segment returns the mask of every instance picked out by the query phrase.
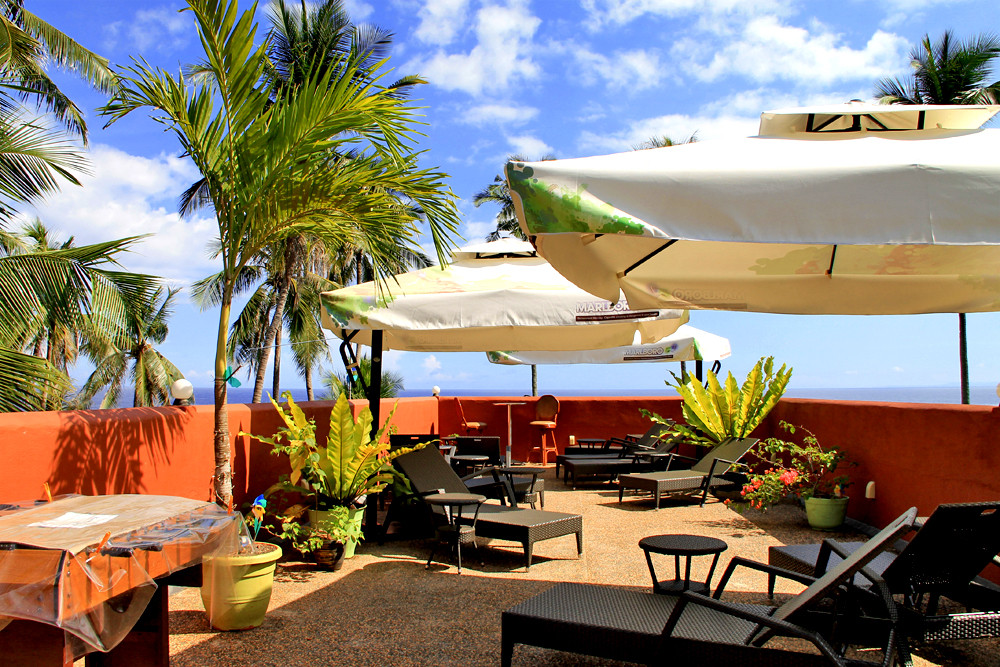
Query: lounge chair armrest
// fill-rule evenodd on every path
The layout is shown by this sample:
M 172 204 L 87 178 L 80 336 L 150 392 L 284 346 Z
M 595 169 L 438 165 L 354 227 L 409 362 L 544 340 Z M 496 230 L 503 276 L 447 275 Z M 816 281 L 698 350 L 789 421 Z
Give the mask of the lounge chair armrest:
M 695 463 L 699 460 L 697 458 L 679 454 L 671 451 L 667 463 L 666 470 L 671 470 L 674 462 L 677 459 L 683 459 Z
M 807 586 L 815 582 L 815 577 L 786 569 L 737 556 L 730 561 L 712 597 L 716 599 L 720 598 L 726 585 L 737 567 L 741 566 L 768 574 L 792 580 Z
M 823 637 L 799 626 L 747 608 L 689 591 L 683 591 L 661 634 L 664 639 L 670 636 L 681 616 L 686 604 L 694 604 L 755 623 L 769 629 L 759 633 L 747 643 L 757 646 L 762 646 L 774 636 L 785 636 L 798 638 L 807 641 L 816 647 L 823 656 L 829 660 L 832 665 L 842 666 L 846 663 Z
M 712 477 L 716 474 L 716 466 L 720 464 L 729 464 L 726 470 L 719 473 L 721 475 L 728 471 L 731 467 L 736 465 L 738 463 L 734 460 L 730 460 L 719 458 L 715 458 L 717 459 L 713 459 L 707 478 L 710 481 Z
M 492 472 L 497 468 L 493 467 L 486 467 L 473 472 L 460 478 L 463 483 L 470 480 L 492 474 Z

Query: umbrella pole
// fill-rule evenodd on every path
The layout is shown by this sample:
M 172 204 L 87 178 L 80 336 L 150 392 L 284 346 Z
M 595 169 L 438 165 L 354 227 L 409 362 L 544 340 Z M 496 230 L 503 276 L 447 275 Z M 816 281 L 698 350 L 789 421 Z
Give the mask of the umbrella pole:
M 966 317 L 966 313 L 959 313 L 960 363 L 961 393 L 961 400 L 962 404 L 970 404 L 970 393 L 968 369 L 968 358 Z
M 371 437 L 374 438 L 380 426 L 380 404 L 382 380 L 382 362 L 383 330 L 372 330 L 371 343 L 372 350 L 371 365 L 371 375 L 369 380 L 368 393 L 369 406 L 372 416 L 372 428 Z

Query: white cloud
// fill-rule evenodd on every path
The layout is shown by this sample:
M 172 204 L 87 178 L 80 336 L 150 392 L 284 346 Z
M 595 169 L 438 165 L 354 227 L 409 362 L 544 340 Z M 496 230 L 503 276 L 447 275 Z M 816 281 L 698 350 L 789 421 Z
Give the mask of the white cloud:
M 855 49 L 844 43 L 841 36 L 816 23 L 807 28 L 784 25 L 774 16 L 754 18 L 743 26 L 739 35 L 719 46 L 712 40 L 686 38 L 673 44 L 673 53 L 680 63 L 680 69 L 690 72 L 700 80 L 710 82 L 726 77 L 745 77 L 758 82 L 791 81 L 805 87 L 819 88 L 836 82 L 858 80 L 872 81 L 905 65 L 908 42 L 902 37 L 879 30 L 874 33 L 862 49 Z
M 459 119 L 461 122 L 479 126 L 493 123 L 501 125 L 521 125 L 536 117 L 539 112 L 538 108 L 527 106 L 521 106 L 514 104 L 505 105 L 501 104 L 484 104 L 469 108 L 463 112 Z
M 585 46 L 574 44 L 556 45 L 556 52 L 564 50 L 571 55 L 578 65 L 574 69 L 575 74 L 581 77 L 585 85 L 591 85 L 601 80 L 611 89 L 639 91 L 655 87 L 660 83 L 667 68 L 661 62 L 659 52 L 654 49 L 619 50 L 609 54 L 594 52 Z
M 189 12 L 180 12 L 170 7 L 138 10 L 132 18 L 126 21 L 116 21 L 104 26 L 104 47 L 110 51 L 120 45 L 127 50 L 169 52 L 181 49 L 196 35 L 193 26 L 193 15 Z
M 476 13 L 475 26 L 476 45 L 468 52 L 448 53 L 440 49 L 432 56 L 415 60 L 404 66 L 403 71 L 417 71 L 426 77 L 429 82 L 446 90 L 460 90 L 477 97 L 487 90 L 491 91 L 504 90 L 517 82 L 536 79 L 541 71 L 530 55 L 534 35 L 541 21 L 530 12 L 526 0 L 508 0 L 506 5 L 486 5 Z
M 604 152 L 617 152 L 629 150 L 643 143 L 653 137 L 667 136 L 676 141 L 683 141 L 695 133 L 699 140 L 750 136 L 758 133 L 759 117 L 745 117 L 736 115 L 700 116 L 692 116 L 675 114 L 636 120 L 620 131 L 606 134 L 600 134 L 590 131 L 583 132 L 578 141 L 581 150 Z
M 537 158 L 545 154 L 553 153 L 554 149 L 543 141 L 535 137 L 528 135 L 520 135 L 512 136 L 508 135 L 505 137 L 511 148 L 510 153 L 524 155 L 530 158 Z
M 353 22 L 357 23 L 366 19 L 374 12 L 374 7 L 370 4 L 361 0 L 345 0 L 344 4 L 348 14 L 351 18 Z
M 206 211 L 183 221 L 176 212 L 177 200 L 180 193 L 198 179 L 198 172 L 188 160 L 166 155 L 149 158 L 132 155 L 106 145 L 95 144 L 89 153 L 93 175 L 80 177 L 82 187 L 66 187 L 36 207 L 39 216 L 47 226 L 68 236 L 75 236 L 77 244 L 86 244 L 142 234 L 154 234 L 135 246 L 135 250 L 122 257 L 122 263 L 129 270 L 161 276 L 173 283 L 189 283 L 217 271 L 217 264 L 207 256 L 207 244 L 217 236 L 217 226 L 211 212 Z
M 442 365 L 435 355 L 432 354 L 427 356 L 422 363 L 423 368 L 428 375 L 434 374 L 441 370 Z
M 622 25 L 640 18 L 647 14 L 670 17 L 674 17 L 692 14 L 707 15 L 729 14 L 747 16 L 752 16 L 764 13 L 777 13 L 784 14 L 788 12 L 789 0 L 582 0 L 582 7 L 590 18 L 588 26 L 591 30 L 596 30 L 609 23 Z
M 426 0 L 424 6 L 420 8 L 418 15 L 421 21 L 413 33 L 421 42 L 443 46 L 450 44 L 454 40 L 467 19 L 468 0 Z

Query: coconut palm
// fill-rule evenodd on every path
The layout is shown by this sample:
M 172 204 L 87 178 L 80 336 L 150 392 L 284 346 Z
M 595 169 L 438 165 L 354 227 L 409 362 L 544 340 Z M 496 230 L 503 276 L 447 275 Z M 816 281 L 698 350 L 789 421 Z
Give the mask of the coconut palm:
M 267 79 L 269 39 L 255 46 L 256 25 L 252 10 L 240 13 L 234 0 L 187 0 L 206 56 L 195 76 L 171 74 L 138 59 L 123 72 L 119 91 L 102 111 L 113 123 L 142 108 L 154 111 L 156 120 L 172 130 L 206 181 L 207 198 L 217 218 L 222 280 L 215 362 L 215 421 L 214 440 L 216 493 L 224 503 L 231 499 L 230 433 L 227 414 L 228 335 L 233 296 L 244 268 L 253 263 L 265 247 L 296 234 L 308 233 L 333 246 L 362 239 L 371 253 L 378 277 L 384 280 L 391 248 L 415 244 L 416 228 L 410 209 L 391 193 L 404 192 L 426 211 L 431 236 L 443 262 L 459 223 L 452 193 L 443 185 L 444 173 L 418 167 L 416 155 L 411 154 L 415 111 L 378 84 L 383 65 L 370 69 L 370 76 L 359 76 L 357 65 L 344 58 L 340 67 L 308 71 L 294 90 L 279 90 Z M 348 162 L 336 160 L 358 146 L 364 149 Z
M 115 80 L 106 59 L 86 49 L 70 38 L 24 8 L 24 0 L 0 0 L 0 42 L 4 42 L 0 56 L 0 105 L 6 112 L 11 109 L 11 92 L 22 101 L 34 100 L 39 108 L 49 112 L 70 131 L 81 136 L 86 144 L 87 128 L 81 111 L 55 84 L 42 68 L 47 62 L 72 71 L 103 93 L 113 92 Z
M 675 146 L 698 142 L 696 131 L 684 140 L 677 141 L 666 135 L 653 136 L 638 145 L 633 146 L 633 150 L 643 150 Z
M 1000 99 L 1000 81 L 991 81 L 993 64 L 1000 55 L 1000 39 L 990 34 L 979 35 L 965 42 L 956 42 L 952 32 L 946 30 L 936 44 L 932 44 L 928 35 L 910 52 L 913 71 L 909 79 L 885 78 L 876 83 L 875 95 L 883 104 L 997 104 Z M 960 365 L 962 403 L 967 405 L 970 401 L 968 370 L 966 313 L 959 313 Z
M 346 375 L 329 370 L 323 379 L 323 384 L 326 390 L 322 400 L 336 400 L 341 393 L 346 393 L 350 399 L 352 383 L 348 382 Z M 382 368 L 381 398 L 395 398 L 404 390 L 404 379 L 399 373 Z M 358 373 L 366 385 L 370 384 L 371 374 L 371 357 L 363 356 L 358 358 Z
M 126 376 L 131 377 L 133 388 L 133 406 L 167 405 L 169 401 L 169 388 L 172 383 L 184 375 L 153 345 L 163 343 L 168 333 L 167 321 L 172 313 L 173 300 L 179 290 L 159 287 L 150 294 L 148 299 L 129 314 L 123 336 L 128 343 L 121 345 L 104 344 L 93 350 L 93 356 L 99 357 L 95 368 L 81 390 L 79 398 L 81 403 L 88 405 L 101 390 L 108 388 L 99 407 L 110 408 L 118 406 Z

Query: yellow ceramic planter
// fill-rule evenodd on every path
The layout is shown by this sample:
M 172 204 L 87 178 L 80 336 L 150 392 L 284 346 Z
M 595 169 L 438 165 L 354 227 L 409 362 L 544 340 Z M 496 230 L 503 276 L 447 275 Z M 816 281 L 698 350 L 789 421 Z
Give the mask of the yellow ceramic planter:
M 254 553 L 211 557 L 204 560 L 202 566 L 203 582 L 201 590 L 201 596 L 212 626 L 220 630 L 242 630 L 259 626 L 263 622 L 271 596 L 276 562 L 283 553 L 278 545 L 259 542 Z

